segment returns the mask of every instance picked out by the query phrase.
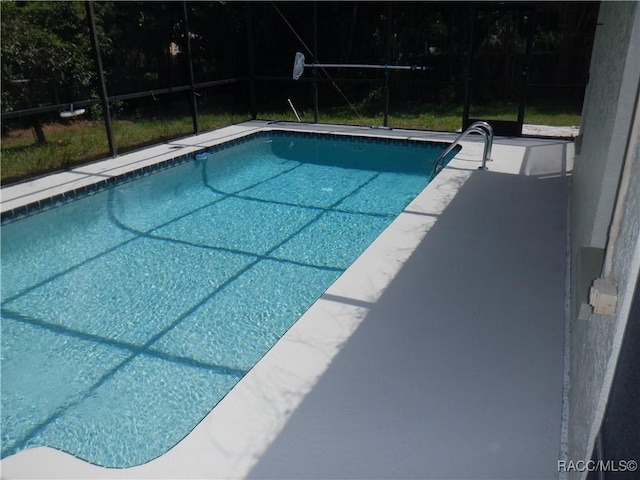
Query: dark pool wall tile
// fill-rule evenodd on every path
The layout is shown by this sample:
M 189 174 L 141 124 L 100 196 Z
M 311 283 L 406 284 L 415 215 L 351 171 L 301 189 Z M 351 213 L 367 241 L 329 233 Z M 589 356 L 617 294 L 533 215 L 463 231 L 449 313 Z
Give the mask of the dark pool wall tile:
M 418 140 L 374 137 L 338 133 L 300 132 L 284 130 L 267 130 L 253 133 L 187 154 L 182 155 L 115 176 L 99 180 L 93 183 L 79 187 L 75 189 L 11 209 L 1 214 L 0 223 L 6 224 L 51 208 L 57 207 L 85 196 L 91 195 L 116 185 L 132 181 L 140 177 L 144 176 L 191 161 L 195 161 L 196 155 L 202 153 L 216 153 L 247 142 L 257 138 L 295 136 L 302 138 L 311 138 L 321 140 L 338 140 L 352 142 L 360 142 L 365 141 L 375 144 L 396 144 L 409 145 L 423 142 Z M 444 145 L 449 145 L 445 142 L 433 142 L 428 143 L 440 143 Z

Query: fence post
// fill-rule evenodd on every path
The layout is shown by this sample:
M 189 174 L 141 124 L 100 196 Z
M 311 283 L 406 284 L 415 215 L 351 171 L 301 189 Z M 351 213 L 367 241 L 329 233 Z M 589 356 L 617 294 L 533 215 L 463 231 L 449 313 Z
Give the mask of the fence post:
M 91 42 L 93 47 L 101 88 L 101 96 L 105 126 L 110 153 L 113 158 L 117 155 L 117 148 L 114 139 L 111 117 L 109 104 L 101 56 L 99 44 L 95 26 L 95 20 L 92 0 L 85 0 L 85 6 L 89 23 Z

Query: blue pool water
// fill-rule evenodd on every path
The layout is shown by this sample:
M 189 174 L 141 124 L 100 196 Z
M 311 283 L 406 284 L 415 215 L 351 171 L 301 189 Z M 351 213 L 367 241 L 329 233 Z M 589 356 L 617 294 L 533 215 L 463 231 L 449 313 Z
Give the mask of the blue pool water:
M 188 161 L 8 223 L 2 226 L 2 335 L 1 340 L 2 458 L 29 447 L 48 445 L 102 466 L 125 467 L 142 464 L 162 454 L 185 437 L 427 184 L 433 161 L 447 145 L 327 138 L 272 133 L 258 135 L 234 146 L 215 150 L 207 159 Z

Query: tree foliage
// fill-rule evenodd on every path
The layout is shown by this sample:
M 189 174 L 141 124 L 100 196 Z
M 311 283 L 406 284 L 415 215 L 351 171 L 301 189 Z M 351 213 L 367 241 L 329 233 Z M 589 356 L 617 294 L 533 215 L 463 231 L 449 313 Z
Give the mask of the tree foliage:
M 91 54 L 91 46 L 86 25 L 84 6 L 81 2 L 25 2 L 3 1 L 1 5 L 2 23 L 1 33 L 2 77 L 2 111 L 11 111 L 21 108 L 29 108 L 54 103 L 71 102 L 75 99 L 85 98 L 96 76 Z
M 256 75 L 290 77 L 293 54 L 301 50 L 311 59 L 306 47 L 313 49 L 316 35 L 318 60 L 334 63 L 385 63 L 430 65 L 434 70 L 418 78 L 430 81 L 434 86 L 428 89 L 412 86 L 400 92 L 410 98 L 430 95 L 437 99 L 459 100 L 470 48 L 473 2 L 353 2 L 266 2 L 251 2 L 253 47 Z M 175 1 L 101 1 L 95 3 L 96 20 L 109 95 L 118 95 L 188 84 L 187 39 L 191 44 L 196 82 L 248 76 L 249 68 L 245 2 L 197 1 L 187 2 L 189 34 L 185 32 L 184 3 Z M 84 3 L 77 1 L 22 1 L 1 1 L 2 111 L 6 112 L 97 97 L 98 86 Z M 536 83 L 584 83 L 597 11 L 597 2 L 538 2 L 533 71 Z M 509 44 L 523 39 L 514 34 L 522 27 L 505 17 L 487 16 L 492 32 L 480 49 L 488 58 L 496 52 L 524 48 Z M 336 76 L 383 76 L 382 72 L 336 71 Z M 502 76 L 513 76 L 518 73 L 505 62 L 499 70 Z M 416 79 L 416 74 L 397 72 L 393 78 Z M 278 87 L 272 82 L 266 89 L 303 87 L 288 84 Z M 317 32 L 314 31 L 314 9 L 317 9 Z M 486 9 L 494 3 L 478 2 Z

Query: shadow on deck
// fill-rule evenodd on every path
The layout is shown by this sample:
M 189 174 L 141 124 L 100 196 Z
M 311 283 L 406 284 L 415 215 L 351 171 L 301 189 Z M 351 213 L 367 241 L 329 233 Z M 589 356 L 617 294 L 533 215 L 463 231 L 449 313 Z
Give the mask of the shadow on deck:
M 370 306 L 363 321 L 251 471 L 250 478 L 557 478 L 557 463 L 560 453 L 563 377 L 563 344 L 565 308 L 567 172 L 565 162 L 526 162 L 542 152 L 529 147 L 517 174 L 473 171 L 378 300 Z

